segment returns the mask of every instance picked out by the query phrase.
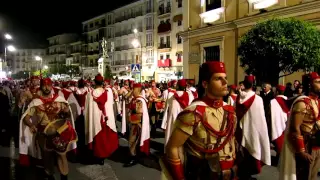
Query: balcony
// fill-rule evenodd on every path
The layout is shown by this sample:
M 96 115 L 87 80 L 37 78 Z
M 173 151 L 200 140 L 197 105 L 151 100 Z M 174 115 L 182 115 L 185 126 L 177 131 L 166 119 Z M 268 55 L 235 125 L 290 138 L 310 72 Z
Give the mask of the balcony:
M 88 51 L 87 55 L 88 54 L 89 55 L 98 55 L 99 54 L 99 50 L 96 50 L 92 51 Z
M 130 64 L 130 61 L 128 60 L 116 60 L 118 61 L 114 61 L 110 64 L 113 66 L 117 66 L 126 65 Z
M 165 42 L 167 43 L 159 43 L 158 45 L 158 49 L 162 49 L 171 48 L 171 43 L 169 42 Z
M 64 51 L 59 51 L 58 54 L 66 54 L 66 52 Z
M 129 45 L 123 45 L 125 46 L 121 46 L 121 50 L 128 50 L 129 49 Z
M 152 8 L 147 8 L 146 11 L 146 13 L 152 13 L 153 12 Z
M 160 16 L 166 14 L 171 13 L 171 6 L 168 6 L 164 7 L 163 5 L 159 7 L 158 15 Z
M 115 51 L 121 51 L 121 46 L 119 46 L 115 48 Z
M 145 62 L 145 64 L 154 64 L 154 60 L 153 57 L 151 57 L 147 58 L 147 60 Z
M 158 67 L 164 67 L 162 68 L 167 67 L 171 67 L 171 59 L 165 59 L 161 60 L 158 60 Z
M 71 54 L 80 53 L 81 53 L 81 49 L 72 49 L 71 52 Z
M 146 26 L 146 30 L 153 30 L 153 26 Z
M 122 36 L 122 32 L 117 32 L 116 31 L 115 36 L 118 37 Z
M 158 33 L 164 33 L 172 31 L 171 30 L 171 23 L 167 22 L 165 23 L 161 23 L 158 27 Z

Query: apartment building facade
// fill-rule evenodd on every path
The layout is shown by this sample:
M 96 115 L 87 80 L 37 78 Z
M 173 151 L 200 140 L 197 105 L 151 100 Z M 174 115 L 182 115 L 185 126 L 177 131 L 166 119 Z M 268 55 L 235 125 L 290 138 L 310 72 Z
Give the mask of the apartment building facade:
M 67 61 L 67 57 L 69 56 L 68 50 L 70 45 L 70 43 L 77 42 L 79 38 L 77 34 L 61 34 L 51 37 L 47 38 L 48 42 L 49 42 L 49 46 L 47 50 L 47 56 L 44 60 L 43 58 L 43 63 L 47 64 L 49 69 L 49 72 L 56 73 L 60 73 L 61 69 L 65 66 Z
M 173 79 L 177 79 L 182 78 L 183 74 L 183 48 L 182 39 L 179 33 L 183 31 L 183 0 L 157 0 L 157 18 L 155 22 L 157 26 L 157 35 L 156 39 L 157 43 L 157 61 L 156 80 L 159 81 L 167 81 Z
M 240 37 L 250 29 L 255 24 L 259 21 L 274 17 L 286 18 L 287 17 L 294 17 L 312 22 L 320 28 L 320 1 L 314 0 L 239 0 L 235 1 L 227 0 L 189 0 L 183 2 L 184 11 L 183 12 L 183 26 L 184 32 L 180 33 L 183 39 L 183 54 L 184 60 L 183 62 L 184 78 L 194 78 L 198 79 L 199 69 L 200 64 L 207 61 L 221 61 L 225 63 L 228 76 L 228 80 L 230 84 L 235 83 L 235 84 L 244 79 L 245 74 L 240 65 L 239 59 L 237 55 L 237 49 Z M 280 83 L 292 82 L 296 79 L 301 79 L 302 72 L 298 72 L 280 79 Z M 262 14 L 260 9 L 264 9 Z
M 8 59 L 7 57 L 8 63 L 8 71 L 11 71 L 12 74 L 15 74 L 22 71 L 36 71 L 44 67 L 41 67 L 41 63 L 40 61 L 36 61 L 36 58 L 34 57 L 38 56 L 42 58 L 42 59 L 46 59 L 46 49 L 16 49 L 16 50 L 12 52 L 8 52 Z M 42 66 L 46 65 L 43 62 Z

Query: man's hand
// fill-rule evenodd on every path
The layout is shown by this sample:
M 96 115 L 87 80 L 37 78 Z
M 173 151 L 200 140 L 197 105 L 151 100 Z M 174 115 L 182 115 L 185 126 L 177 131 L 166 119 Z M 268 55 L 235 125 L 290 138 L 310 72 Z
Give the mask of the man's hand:
M 33 125 L 29 127 L 31 132 L 34 133 L 38 132 L 37 131 L 37 128 Z
M 298 154 L 301 158 L 307 161 L 311 164 L 313 161 L 314 160 L 312 156 L 309 154 L 305 152 L 302 152 Z

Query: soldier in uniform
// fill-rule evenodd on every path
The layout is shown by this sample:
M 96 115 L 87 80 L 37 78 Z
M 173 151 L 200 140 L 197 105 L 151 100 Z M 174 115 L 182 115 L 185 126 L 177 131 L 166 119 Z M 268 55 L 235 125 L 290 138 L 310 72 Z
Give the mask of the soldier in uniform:
M 199 71 L 199 99 L 193 102 L 178 115 L 175 124 L 175 128 L 170 138 L 166 147 L 166 153 L 161 164 L 165 169 L 169 169 L 166 175 L 170 174 L 171 178 L 176 180 L 213 179 L 235 179 L 237 167 L 234 164 L 236 152 L 234 134 L 236 126 L 236 119 L 234 107 L 225 104 L 222 99 L 228 92 L 226 73 L 224 63 L 213 61 L 203 63 Z
M 137 155 L 137 151 L 139 150 L 144 153 L 148 155 L 149 153 L 149 137 L 150 135 L 145 136 L 145 134 L 149 134 L 149 117 L 148 113 L 144 113 L 147 109 L 147 101 L 141 94 L 142 90 L 142 86 L 139 82 L 139 84 L 134 84 L 133 87 L 132 95 L 133 97 L 129 105 L 129 113 L 128 111 L 130 128 L 129 139 L 129 148 L 130 156 L 131 156 L 129 160 L 125 165 L 124 163 L 124 167 L 129 167 L 133 166 L 138 163 Z M 144 132 L 146 133 L 141 133 Z
M 320 76 L 316 72 L 312 72 L 303 79 L 304 87 L 311 87 L 305 90 L 307 96 L 300 96 L 296 98 L 292 104 L 287 126 L 284 143 L 280 157 L 280 175 L 279 179 L 294 180 L 303 180 L 307 179 L 312 180 L 316 180 L 318 171 L 320 167 L 320 143 L 319 103 L 318 96 L 320 92 Z
M 149 97 L 149 114 L 151 118 L 151 122 L 152 126 L 151 131 L 152 136 L 155 136 L 156 130 L 160 112 L 163 111 L 164 107 L 164 104 L 161 98 L 161 93 L 160 89 L 156 87 L 156 83 L 157 82 L 153 81 L 151 83 L 151 88 L 149 88 L 149 93 L 148 91 Z
M 25 88 L 25 90 L 20 97 L 19 103 L 18 104 L 19 108 L 22 108 L 22 112 L 24 112 L 24 111 L 28 105 L 31 101 L 33 99 L 36 97 L 37 97 L 37 93 L 39 89 L 38 88 L 39 81 L 38 77 L 34 76 L 32 76 L 30 80 L 30 86 Z
M 75 142 L 77 141 L 77 135 L 74 129 L 74 122 L 71 116 L 68 102 L 61 96 L 51 94 L 52 86 L 51 78 L 41 79 L 41 84 L 39 97 L 32 100 L 22 119 L 20 126 L 20 163 L 24 165 L 29 165 L 29 156 L 36 158 L 42 157 L 44 165 L 45 172 L 48 179 L 54 179 L 53 175 L 54 173 L 54 157 L 57 156 L 57 163 L 61 176 L 61 180 L 67 180 L 68 170 L 68 163 L 66 155 L 67 151 L 71 150 L 76 148 Z M 42 155 L 36 154 L 39 145 L 41 154 Z M 33 136 L 35 134 L 35 141 L 34 143 Z

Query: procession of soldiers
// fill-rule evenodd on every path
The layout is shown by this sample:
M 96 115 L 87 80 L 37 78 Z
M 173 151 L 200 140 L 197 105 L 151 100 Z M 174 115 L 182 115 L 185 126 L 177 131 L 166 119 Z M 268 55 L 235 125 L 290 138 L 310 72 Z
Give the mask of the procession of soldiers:
M 2 109 L 11 107 L 14 99 L 11 90 L 15 95 L 15 103 L 19 117 L 19 162 L 21 166 L 32 166 L 43 167 L 45 179 L 54 180 L 54 170 L 56 165 L 62 180 L 67 180 L 69 171 L 68 164 L 68 156 L 79 158 L 90 157 L 91 163 L 103 165 L 105 159 L 111 156 L 119 147 L 119 133 L 128 139 L 128 151 L 129 157 L 123 166 L 129 168 L 138 164 L 141 155 L 150 156 L 150 139 L 155 137 L 156 130 L 162 129 L 165 133 L 164 154 L 159 158 L 162 174 L 158 179 L 189 180 L 233 180 L 237 179 L 244 180 L 255 179 L 251 176 L 260 173 L 263 166 L 271 166 L 271 150 L 276 152 L 275 160 L 279 171 L 279 180 L 313 180 L 317 179 L 320 165 L 319 106 L 318 96 L 320 92 L 320 77 L 315 71 L 305 75 L 302 84 L 298 81 L 294 83 L 294 90 L 289 82 L 288 86 L 278 85 L 272 87 L 267 81 L 263 86 L 261 92 L 257 90 L 254 76 L 248 75 L 237 85 L 228 84 L 225 66 L 223 62 L 209 61 L 202 64 L 199 71 L 199 79 L 197 85 L 195 79 L 180 79 L 158 84 L 154 81 L 140 83 L 129 80 L 118 81 L 104 78 L 101 74 L 97 74 L 92 80 L 81 79 L 77 81 L 53 81 L 49 78 L 43 78 L 34 76 L 19 83 L 16 88 L 9 87 L 10 82 L 3 82 L 0 90 Z M 4 105 L 4 99 L 8 103 L 8 107 Z M 119 120 L 121 128 L 116 124 Z

